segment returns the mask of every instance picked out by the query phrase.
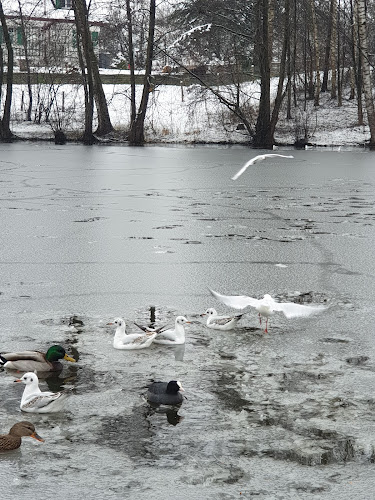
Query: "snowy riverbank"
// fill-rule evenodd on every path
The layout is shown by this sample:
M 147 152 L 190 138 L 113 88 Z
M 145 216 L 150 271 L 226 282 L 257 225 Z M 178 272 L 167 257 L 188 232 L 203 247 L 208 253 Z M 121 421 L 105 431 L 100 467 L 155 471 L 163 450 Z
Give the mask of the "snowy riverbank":
M 150 96 L 149 107 L 146 123 L 146 141 L 152 143 L 183 143 L 187 144 L 202 143 L 212 144 L 216 143 L 247 144 L 249 139 L 246 132 L 238 128 L 240 121 L 209 92 L 198 85 L 192 85 L 188 87 L 166 85 L 157 87 Z M 314 146 L 347 147 L 363 146 L 370 137 L 368 126 L 358 126 L 357 121 L 357 108 L 355 100 L 349 100 L 344 94 L 343 105 L 338 107 L 336 101 L 331 100 L 329 94 L 322 94 L 320 107 L 314 107 L 312 101 L 307 101 L 307 111 L 303 112 L 303 102 L 293 113 L 293 119 L 288 121 L 284 119 L 285 113 L 281 113 L 275 137 L 276 142 L 282 146 L 293 145 L 297 137 L 301 138 L 307 130 L 308 141 Z M 84 116 L 82 87 L 64 85 L 54 89 L 56 100 L 50 111 L 50 124 L 45 122 L 43 111 L 41 123 L 25 121 L 25 112 L 22 108 L 22 92 L 27 95 L 25 85 L 14 85 L 12 124 L 12 132 L 22 139 L 53 139 L 53 130 L 59 123 L 70 139 L 77 139 L 83 127 Z M 104 85 L 108 101 L 112 123 L 118 133 L 119 140 L 125 138 L 130 112 L 129 85 Z M 51 92 L 49 86 L 38 85 L 39 102 L 44 106 L 50 99 Z M 259 95 L 257 83 L 249 84 L 247 94 L 251 96 L 252 105 L 256 106 Z

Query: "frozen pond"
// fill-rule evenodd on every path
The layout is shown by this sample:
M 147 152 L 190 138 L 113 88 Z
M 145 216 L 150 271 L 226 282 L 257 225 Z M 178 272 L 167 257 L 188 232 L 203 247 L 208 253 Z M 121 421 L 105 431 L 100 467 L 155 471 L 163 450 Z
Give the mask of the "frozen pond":
M 19 403 L 23 389 L 7 371 L 0 373 L 2 400 L 0 430 L 5 433 L 15 421 L 32 420 L 45 444 L 25 438 L 19 451 L 0 455 L 0 481 L 11 499 L 80 499 L 85 495 L 100 499 L 189 499 L 193 500 L 260 499 L 373 499 L 375 449 L 374 236 L 375 155 L 361 151 L 280 151 L 295 156 L 256 164 L 234 183 L 230 178 L 248 159 L 260 152 L 240 147 L 90 147 L 19 143 L 0 145 L 0 207 L 1 221 L 0 296 L 1 351 L 41 349 L 58 342 L 79 360 L 76 364 L 65 363 L 62 374 L 41 382 L 42 389 L 74 388 L 67 411 L 54 415 L 20 414 Z M 262 297 L 266 292 L 280 299 L 330 304 L 327 312 L 305 319 L 288 320 L 276 313 L 270 321 L 269 334 L 263 334 L 254 310 L 243 316 L 238 329 L 226 333 L 207 329 L 199 315 L 212 306 L 222 313 L 231 311 L 208 294 L 208 286 L 222 293 Z M 190 321 L 183 350 L 154 345 L 140 353 L 113 350 L 113 328 L 106 325 L 119 315 L 126 319 L 129 330 L 137 330 L 132 321 L 148 324 L 151 306 L 155 306 L 157 324 L 172 324 L 176 315 L 184 314 Z M 152 411 L 143 398 L 148 380 L 181 380 L 187 398 L 178 411 Z

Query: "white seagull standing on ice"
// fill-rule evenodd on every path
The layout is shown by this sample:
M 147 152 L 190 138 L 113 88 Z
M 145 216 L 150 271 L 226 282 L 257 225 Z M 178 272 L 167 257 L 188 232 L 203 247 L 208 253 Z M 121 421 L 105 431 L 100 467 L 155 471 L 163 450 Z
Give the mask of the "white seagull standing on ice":
M 248 167 L 256 163 L 264 160 L 270 157 L 272 157 L 294 158 L 293 156 L 289 155 L 285 155 L 270 153 L 271 154 L 267 154 L 259 155 L 253 158 L 246 163 L 232 178 L 232 180 L 236 180 L 237 179 L 245 172 Z
M 278 303 L 268 294 L 264 295 L 263 299 L 257 299 L 243 295 L 241 296 L 230 296 L 222 295 L 210 289 L 209 289 L 212 295 L 220 301 L 228 306 L 238 309 L 243 309 L 248 306 L 253 307 L 258 311 L 259 318 L 261 324 L 261 317 L 266 317 L 266 327 L 264 332 L 268 334 L 268 318 L 275 312 L 282 312 L 288 319 L 301 316 L 306 317 L 324 310 L 328 307 L 324 306 L 309 306 L 298 304 L 291 302 Z

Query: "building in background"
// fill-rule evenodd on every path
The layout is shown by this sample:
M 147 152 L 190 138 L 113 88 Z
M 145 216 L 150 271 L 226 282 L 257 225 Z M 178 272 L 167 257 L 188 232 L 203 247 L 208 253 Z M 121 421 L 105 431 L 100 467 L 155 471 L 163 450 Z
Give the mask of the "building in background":
M 15 67 L 22 71 L 26 71 L 25 50 L 25 37 L 27 46 L 27 52 L 30 68 L 38 68 L 60 69 L 64 71 L 74 71 L 79 68 L 77 49 L 76 30 L 72 5 L 72 0 L 44 0 L 35 2 L 27 1 L 3 0 L 3 6 L 13 46 Z M 103 21 L 105 14 L 93 1 L 90 5 L 89 24 L 94 48 L 99 60 L 104 59 L 101 50 L 100 29 L 107 24 Z M 0 25 L 0 44 L 4 47 L 4 36 L 2 27 Z

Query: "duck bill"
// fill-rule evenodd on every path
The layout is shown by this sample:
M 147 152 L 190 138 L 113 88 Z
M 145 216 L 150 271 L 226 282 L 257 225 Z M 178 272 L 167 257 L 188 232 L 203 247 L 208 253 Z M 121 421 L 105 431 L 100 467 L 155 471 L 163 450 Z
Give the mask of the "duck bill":
M 66 354 L 65 354 L 63 359 L 67 361 L 73 362 L 77 362 L 76 361 L 75 359 L 71 357 Z
M 37 441 L 44 442 L 45 440 L 41 437 L 35 432 L 29 436 L 31 437 L 37 440 Z

